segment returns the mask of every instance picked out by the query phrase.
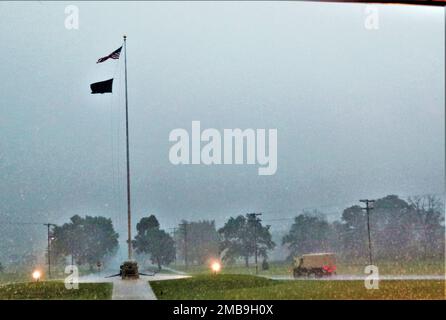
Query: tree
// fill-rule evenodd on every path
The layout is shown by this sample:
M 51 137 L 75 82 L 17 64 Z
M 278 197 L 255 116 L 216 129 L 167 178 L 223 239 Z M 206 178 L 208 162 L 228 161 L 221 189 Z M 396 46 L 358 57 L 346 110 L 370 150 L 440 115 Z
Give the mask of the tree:
M 366 258 L 368 247 L 367 220 L 366 214 L 358 204 L 347 208 L 343 210 L 341 221 L 341 225 L 337 227 L 340 232 L 341 246 L 342 250 L 347 258 L 353 259 L 365 257 Z
M 239 258 L 243 258 L 245 262 L 245 266 L 249 268 L 249 258 L 255 255 L 256 249 L 259 255 L 265 259 L 267 259 L 267 252 L 275 247 L 275 244 L 272 240 L 270 230 L 270 226 L 263 226 L 258 218 L 246 218 L 240 215 L 235 218 L 231 217 L 219 231 L 218 231 L 222 238 L 220 247 L 220 251 L 225 253 L 223 259 L 227 262 L 232 262 Z
M 0 263 L 0 273 L 3 273 L 4 272 L 4 268 L 1 262 Z
M 397 261 L 410 260 L 421 256 L 425 258 L 432 257 L 440 258 L 444 257 L 444 222 L 443 203 L 439 198 L 431 195 L 410 197 L 407 202 L 396 195 L 389 195 L 376 200 L 373 208 L 370 212 L 370 228 L 373 256 L 378 259 L 391 259 Z M 368 251 L 367 220 L 365 211 L 359 206 L 353 206 L 344 210 L 341 221 L 333 225 L 333 229 L 338 230 L 342 245 L 342 251 L 345 257 L 352 258 L 366 258 Z
M 375 200 L 374 207 L 370 214 L 372 241 L 372 249 L 377 257 L 389 259 L 407 259 L 411 256 L 410 248 L 414 239 L 414 221 L 411 216 L 411 212 L 409 204 L 404 200 L 395 195 L 387 195 L 386 197 Z
M 175 259 L 175 243 L 171 236 L 163 230 L 160 229 L 160 225 L 154 214 L 146 218 L 142 218 L 137 225 L 137 234 L 135 238 L 132 242 L 133 246 L 136 250 L 137 253 L 144 253 L 150 255 L 152 263 L 157 264 L 159 270 L 161 270 L 162 265 L 167 265 Z
M 416 221 L 419 227 L 417 230 L 422 242 L 423 254 L 423 258 L 426 258 L 434 256 L 439 253 L 444 253 L 444 245 L 445 241 L 444 232 L 444 227 L 442 224 L 444 221 L 444 206 L 442 201 L 437 197 L 433 195 L 428 195 L 424 196 L 417 196 L 409 198 L 408 201 L 414 215 L 413 219 Z
M 331 244 L 330 238 L 331 232 L 330 225 L 320 213 L 316 212 L 312 213 L 305 212 L 295 217 L 294 222 L 288 234 L 283 237 L 282 242 L 283 245 L 287 245 L 290 251 L 290 256 L 287 258 L 290 260 L 294 257 L 305 253 L 329 251 Z
M 91 268 L 97 262 L 102 260 L 106 257 L 115 253 L 118 247 L 118 239 L 119 235 L 115 231 L 111 219 L 98 216 L 97 217 L 87 216 L 85 218 L 75 215 L 70 220 L 70 222 L 63 225 L 54 227 L 53 233 L 54 239 L 52 243 L 52 251 L 55 256 L 61 256 L 65 257 L 71 255 L 77 264 L 89 264 Z
M 187 261 L 192 264 L 201 265 L 208 263 L 211 260 L 219 257 L 219 236 L 215 226 L 215 221 L 201 220 L 199 221 L 191 221 L 193 222 L 184 221 L 180 224 L 176 236 L 176 241 L 180 259 L 184 259 L 186 254 L 185 250 L 187 249 Z

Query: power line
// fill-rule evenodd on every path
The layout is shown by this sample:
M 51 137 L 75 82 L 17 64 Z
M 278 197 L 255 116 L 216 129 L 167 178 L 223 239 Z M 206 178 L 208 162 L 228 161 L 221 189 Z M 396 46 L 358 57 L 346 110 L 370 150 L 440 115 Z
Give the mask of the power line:
M 303 207 L 295 207 L 290 209 L 272 210 L 262 210 L 262 213 L 272 215 L 279 213 L 285 213 L 296 212 L 294 217 L 280 217 L 262 220 L 265 221 L 271 222 L 278 221 L 283 221 L 294 220 L 296 216 L 301 215 L 305 211 L 315 210 L 320 211 L 321 215 L 327 217 L 336 216 L 341 217 L 344 210 L 353 206 L 356 206 L 354 202 L 345 201 L 341 203 L 324 205 Z M 430 195 L 439 196 L 443 202 L 445 194 L 435 193 L 429 193 L 425 194 L 422 194 L 406 196 L 397 196 L 401 199 L 405 201 L 409 198 L 419 196 L 426 196 Z M 225 219 L 228 217 L 232 217 L 240 215 L 240 213 L 236 213 L 226 214 L 222 217 L 222 212 L 213 214 L 213 216 L 218 217 L 219 222 L 221 218 Z M 339 208 L 339 211 L 325 212 L 321 208 Z M 395 209 L 395 207 L 380 206 L 376 209 Z M 171 227 L 166 229 L 172 229 Z
M 43 222 L 30 222 L 12 221 L 0 221 L 0 224 L 7 225 L 38 225 L 40 226 L 45 223 Z
M 48 269 L 48 273 L 49 279 L 51 276 L 51 240 L 52 240 L 50 227 L 51 228 L 56 226 L 57 225 L 52 223 L 36 222 L 32 222 L 12 221 L 0 221 L 0 224 L 9 225 L 17 225 L 26 226 L 24 225 L 33 226 L 42 226 L 42 225 L 47 227 L 47 255 Z
M 257 239 L 257 223 L 259 223 L 263 220 L 257 217 L 262 215 L 262 213 L 249 213 L 247 214 L 246 214 L 248 218 L 248 222 L 250 218 L 254 223 L 254 238 L 255 254 L 255 258 L 256 276 L 258 273 L 258 258 Z
M 50 223 L 45 223 L 42 225 L 47 226 L 47 238 L 48 244 L 47 251 L 48 269 L 48 277 L 51 278 L 51 239 L 52 241 L 51 234 L 51 227 L 55 227 L 57 225 Z

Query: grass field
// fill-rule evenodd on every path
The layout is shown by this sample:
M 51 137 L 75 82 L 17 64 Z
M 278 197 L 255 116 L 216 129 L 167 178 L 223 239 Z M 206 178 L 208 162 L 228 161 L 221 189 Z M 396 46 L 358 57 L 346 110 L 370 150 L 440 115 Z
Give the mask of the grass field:
M 88 300 L 106 300 L 111 299 L 112 293 L 112 283 L 79 283 L 79 290 L 67 290 L 63 282 L 55 281 L 48 281 L 46 282 L 33 282 L 9 284 L 0 286 L 0 300 L 8 300 L 12 299 L 19 300 Z
M 0 273 L 0 285 L 3 284 L 17 282 L 31 281 L 31 276 L 29 275 L 25 275 L 25 273 L 13 272 L 15 273 L 10 272 L 8 273 Z
M 19 282 L 28 282 L 33 281 L 32 276 L 33 268 L 23 267 L 19 267 L 15 269 L 7 268 L 5 271 L 0 273 L 0 284 L 14 283 Z M 51 280 L 62 280 L 68 276 L 65 272 L 65 265 L 56 265 L 52 267 L 52 275 Z M 79 275 L 81 276 L 86 275 L 97 272 L 97 270 L 92 270 L 87 266 L 83 265 L 78 267 Z M 47 276 L 46 275 L 46 265 L 38 269 L 43 273 L 43 277 Z
M 440 260 L 434 260 L 432 261 L 423 261 L 399 262 L 379 261 L 375 263 L 378 267 L 381 275 L 445 275 L 445 262 Z M 259 275 L 292 275 L 292 265 L 287 262 L 271 262 L 269 270 L 261 270 L 259 265 Z M 337 274 L 356 275 L 364 275 L 364 268 L 366 264 L 357 263 L 349 264 L 341 262 L 337 264 Z M 222 274 L 242 274 L 255 275 L 255 265 L 250 265 L 249 269 L 242 265 L 233 265 L 231 266 L 223 266 L 222 270 Z M 183 265 L 171 266 L 174 269 L 192 274 L 210 274 L 211 272 L 209 266 L 190 266 L 186 269 Z
M 200 275 L 190 278 L 177 280 L 151 281 L 150 283 L 158 299 L 167 300 L 177 299 L 182 300 L 195 300 L 199 299 L 212 300 L 218 299 L 229 300 L 245 299 L 249 300 L 280 299 L 314 299 L 318 300 L 335 299 L 445 299 L 445 282 L 431 280 L 409 281 L 381 281 L 378 290 L 366 290 L 363 281 L 313 281 L 309 280 L 289 281 L 280 281 L 247 275 Z

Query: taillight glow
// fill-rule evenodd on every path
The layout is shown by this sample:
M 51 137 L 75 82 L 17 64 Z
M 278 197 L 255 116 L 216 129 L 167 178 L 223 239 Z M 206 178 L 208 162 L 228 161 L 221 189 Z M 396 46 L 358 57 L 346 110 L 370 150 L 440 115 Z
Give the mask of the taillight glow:
M 331 273 L 335 272 L 336 268 L 336 266 L 335 265 L 331 266 L 325 265 L 321 268 L 323 268 L 323 270 L 329 273 Z

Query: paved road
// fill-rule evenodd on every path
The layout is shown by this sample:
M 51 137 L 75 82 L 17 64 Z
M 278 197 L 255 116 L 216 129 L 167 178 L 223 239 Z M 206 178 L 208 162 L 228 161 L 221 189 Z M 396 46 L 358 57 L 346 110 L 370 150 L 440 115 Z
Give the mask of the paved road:
M 121 279 L 118 277 L 108 278 L 106 277 L 114 273 L 112 272 L 103 272 L 99 273 L 82 276 L 80 277 L 79 282 L 82 283 L 93 283 L 114 282 Z M 140 276 L 145 281 L 156 281 L 169 280 L 186 278 L 191 276 L 184 274 L 172 274 L 162 273 L 158 273 L 153 276 Z
M 274 280 L 297 280 L 295 281 L 304 280 L 324 280 L 351 281 L 356 280 L 362 281 L 366 279 L 367 275 L 335 275 L 330 277 L 322 278 L 306 278 L 308 277 L 295 278 L 291 275 L 261 275 L 259 276 Z M 446 281 L 446 275 L 381 275 L 379 280 L 442 280 Z M 177 274 L 178 278 L 191 277 L 187 273 L 183 272 L 167 267 L 162 267 L 168 270 Z M 170 275 L 165 279 L 174 279 L 175 275 Z M 163 280 L 162 278 L 158 280 Z
M 262 276 L 269 279 L 278 280 L 293 280 L 297 281 L 302 280 L 330 281 L 332 280 L 343 281 L 361 280 L 362 281 L 366 279 L 366 275 L 335 275 L 330 277 L 316 278 L 305 278 L 307 277 L 294 278 L 290 275 L 274 275 L 272 276 Z M 380 275 L 379 279 L 382 280 L 446 280 L 445 275 Z
M 176 274 L 183 275 L 187 275 L 187 273 L 182 271 L 177 270 L 172 268 L 163 266 L 163 269 L 170 271 Z
M 155 295 L 147 280 L 142 277 L 140 279 L 134 280 L 127 280 L 117 279 L 113 281 L 113 289 L 112 300 L 157 300 Z
M 153 291 L 148 282 L 151 281 L 168 280 L 184 278 L 189 276 L 184 275 L 170 274 L 164 274 L 160 273 L 153 276 L 142 276 L 137 280 L 122 280 L 120 277 L 106 278 L 106 276 L 110 275 L 110 272 L 103 272 L 96 274 L 92 274 L 80 277 L 79 283 L 98 283 L 109 282 L 113 283 L 113 287 L 112 300 L 155 300 L 157 299 Z

